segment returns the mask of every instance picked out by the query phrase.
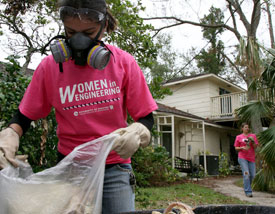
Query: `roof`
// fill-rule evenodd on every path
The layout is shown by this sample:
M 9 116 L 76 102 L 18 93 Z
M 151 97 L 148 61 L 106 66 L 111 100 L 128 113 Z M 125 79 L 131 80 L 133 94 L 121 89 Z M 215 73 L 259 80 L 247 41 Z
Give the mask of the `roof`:
M 183 80 L 197 77 L 204 76 L 207 74 L 197 74 L 195 75 L 189 76 L 177 77 L 173 79 L 171 79 L 165 82 L 164 84 L 176 82 Z
M 229 127 L 224 126 L 212 121 L 208 119 L 203 118 L 189 113 L 179 110 L 173 107 L 168 106 L 160 103 L 157 103 L 158 107 L 159 108 L 155 111 L 157 112 L 161 112 L 165 113 L 172 114 L 179 116 L 185 117 L 190 119 L 194 119 L 200 121 L 204 121 L 206 125 L 214 127 L 223 129 L 227 129 L 231 130 L 236 131 L 236 129 Z
M 167 86 L 169 86 L 182 83 L 188 82 L 196 80 L 211 78 L 215 80 L 221 81 L 222 82 L 241 91 L 246 91 L 245 89 L 233 83 L 232 83 L 225 79 L 217 75 L 212 73 L 207 73 L 209 74 L 201 74 L 189 76 L 182 77 L 169 80 L 162 85 Z
M 199 120 L 206 120 L 203 118 L 189 113 L 176 109 L 175 107 L 171 107 L 160 103 L 157 103 L 158 107 L 157 112 L 169 113 L 177 115 L 186 117 Z

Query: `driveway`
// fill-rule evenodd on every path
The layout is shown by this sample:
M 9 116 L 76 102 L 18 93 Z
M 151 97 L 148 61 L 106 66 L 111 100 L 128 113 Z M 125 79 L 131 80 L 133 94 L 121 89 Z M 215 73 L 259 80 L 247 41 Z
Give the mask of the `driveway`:
M 234 177 L 230 177 L 222 179 L 207 179 L 207 181 L 199 181 L 200 184 L 201 182 L 203 186 L 206 186 L 211 188 L 216 191 L 229 196 L 235 197 L 243 201 L 246 201 L 260 205 L 273 206 L 275 206 L 275 194 L 271 194 L 262 192 L 253 191 L 253 197 L 251 198 L 246 197 L 244 193 L 243 188 L 236 186 L 234 183 L 238 180 L 242 178 L 241 176 L 232 176 Z

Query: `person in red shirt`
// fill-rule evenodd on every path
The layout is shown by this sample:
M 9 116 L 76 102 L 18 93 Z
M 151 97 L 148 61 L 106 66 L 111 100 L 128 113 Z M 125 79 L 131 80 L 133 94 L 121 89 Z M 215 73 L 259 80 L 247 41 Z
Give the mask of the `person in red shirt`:
M 255 150 L 258 145 L 258 141 L 256 135 L 248 132 L 250 131 L 249 126 L 247 123 L 242 123 L 241 127 L 242 131 L 242 134 L 238 135 L 235 140 L 234 146 L 235 148 L 238 152 L 238 161 L 241 167 L 243 176 L 244 191 L 247 197 L 253 197 L 251 185 L 256 173 L 255 160 Z

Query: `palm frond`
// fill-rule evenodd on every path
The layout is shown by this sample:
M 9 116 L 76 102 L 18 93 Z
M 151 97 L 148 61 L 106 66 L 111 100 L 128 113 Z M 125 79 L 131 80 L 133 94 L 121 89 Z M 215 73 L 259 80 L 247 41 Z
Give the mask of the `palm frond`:
M 253 91 L 257 91 L 258 87 L 259 89 L 259 84 L 260 84 L 259 80 L 255 78 L 255 79 L 252 80 L 248 87 L 249 92 L 251 89 Z
M 267 66 L 265 70 L 262 74 L 262 78 L 264 82 L 268 87 L 275 88 L 275 57 L 272 62 L 268 65 Z
M 262 168 L 257 173 L 253 181 L 252 187 L 262 191 L 267 191 L 274 185 L 275 171 L 274 169 Z
M 258 134 L 257 136 L 260 143 L 260 146 L 259 153 L 262 158 L 265 162 L 267 164 L 272 166 L 272 162 L 273 164 L 275 161 L 275 126 L 272 127 Z M 275 165 L 273 165 L 273 166 L 275 170 Z
M 257 173 L 253 183 L 253 186 L 261 190 L 268 190 L 273 184 L 274 186 L 275 172 L 275 127 L 272 127 L 262 132 L 257 135 L 260 145 L 258 155 L 261 159 L 262 167 Z
M 262 132 L 257 135 L 258 140 L 262 142 L 267 142 L 272 140 L 275 141 L 275 126 L 274 126 L 272 127 L 271 127 L 268 129 Z
M 265 142 L 265 145 L 263 145 L 259 152 L 261 156 L 266 162 L 268 164 L 272 164 L 270 163 L 274 162 L 275 158 L 275 140 L 270 140 L 272 141 Z
M 258 100 L 256 101 L 251 101 L 249 102 L 245 105 L 235 110 L 236 115 L 240 118 L 241 118 L 241 121 L 245 121 L 250 122 L 252 117 L 267 118 L 273 119 L 272 118 L 274 113 L 274 109 L 275 109 L 274 103 L 267 101 L 262 101 Z

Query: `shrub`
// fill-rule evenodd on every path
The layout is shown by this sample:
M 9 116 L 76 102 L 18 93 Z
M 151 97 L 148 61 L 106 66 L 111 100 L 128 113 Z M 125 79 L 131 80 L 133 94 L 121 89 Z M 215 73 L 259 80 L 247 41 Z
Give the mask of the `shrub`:
M 134 155 L 132 159 L 132 163 L 134 171 L 136 176 L 137 184 L 139 187 L 143 187 L 156 186 L 167 184 L 173 182 L 177 179 L 177 170 L 173 169 L 171 165 L 171 159 L 169 158 L 169 154 L 165 148 L 160 146 L 149 146 L 145 148 L 140 148 Z
M 32 167 L 35 172 L 39 171 L 52 166 L 56 164 L 57 149 L 57 139 L 55 131 L 57 126 L 55 119 L 54 112 L 50 112 L 52 113 L 45 119 L 38 120 L 32 123 L 31 127 L 28 131 L 20 140 L 20 145 L 19 149 L 18 154 L 26 154 L 29 156 L 28 160 Z M 29 83 L 31 79 L 21 72 L 19 63 L 17 61 L 17 57 L 12 56 L 8 58 L 9 63 L 1 63 L 3 69 L 0 73 L 0 119 L 1 117 L 0 125 L 0 129 L 5 128 L 12 117 L 17 110 L 20 102 Z M 44 141 L 47 140 L 47 144 L 42 144 L 46 142 Z
M 225 153 L 220 153 L 219 158 L 219 175 L 223 176 L 227 176 L 230 175 L 231 171 L 230 170 L 228 158 L 228 155 Z

